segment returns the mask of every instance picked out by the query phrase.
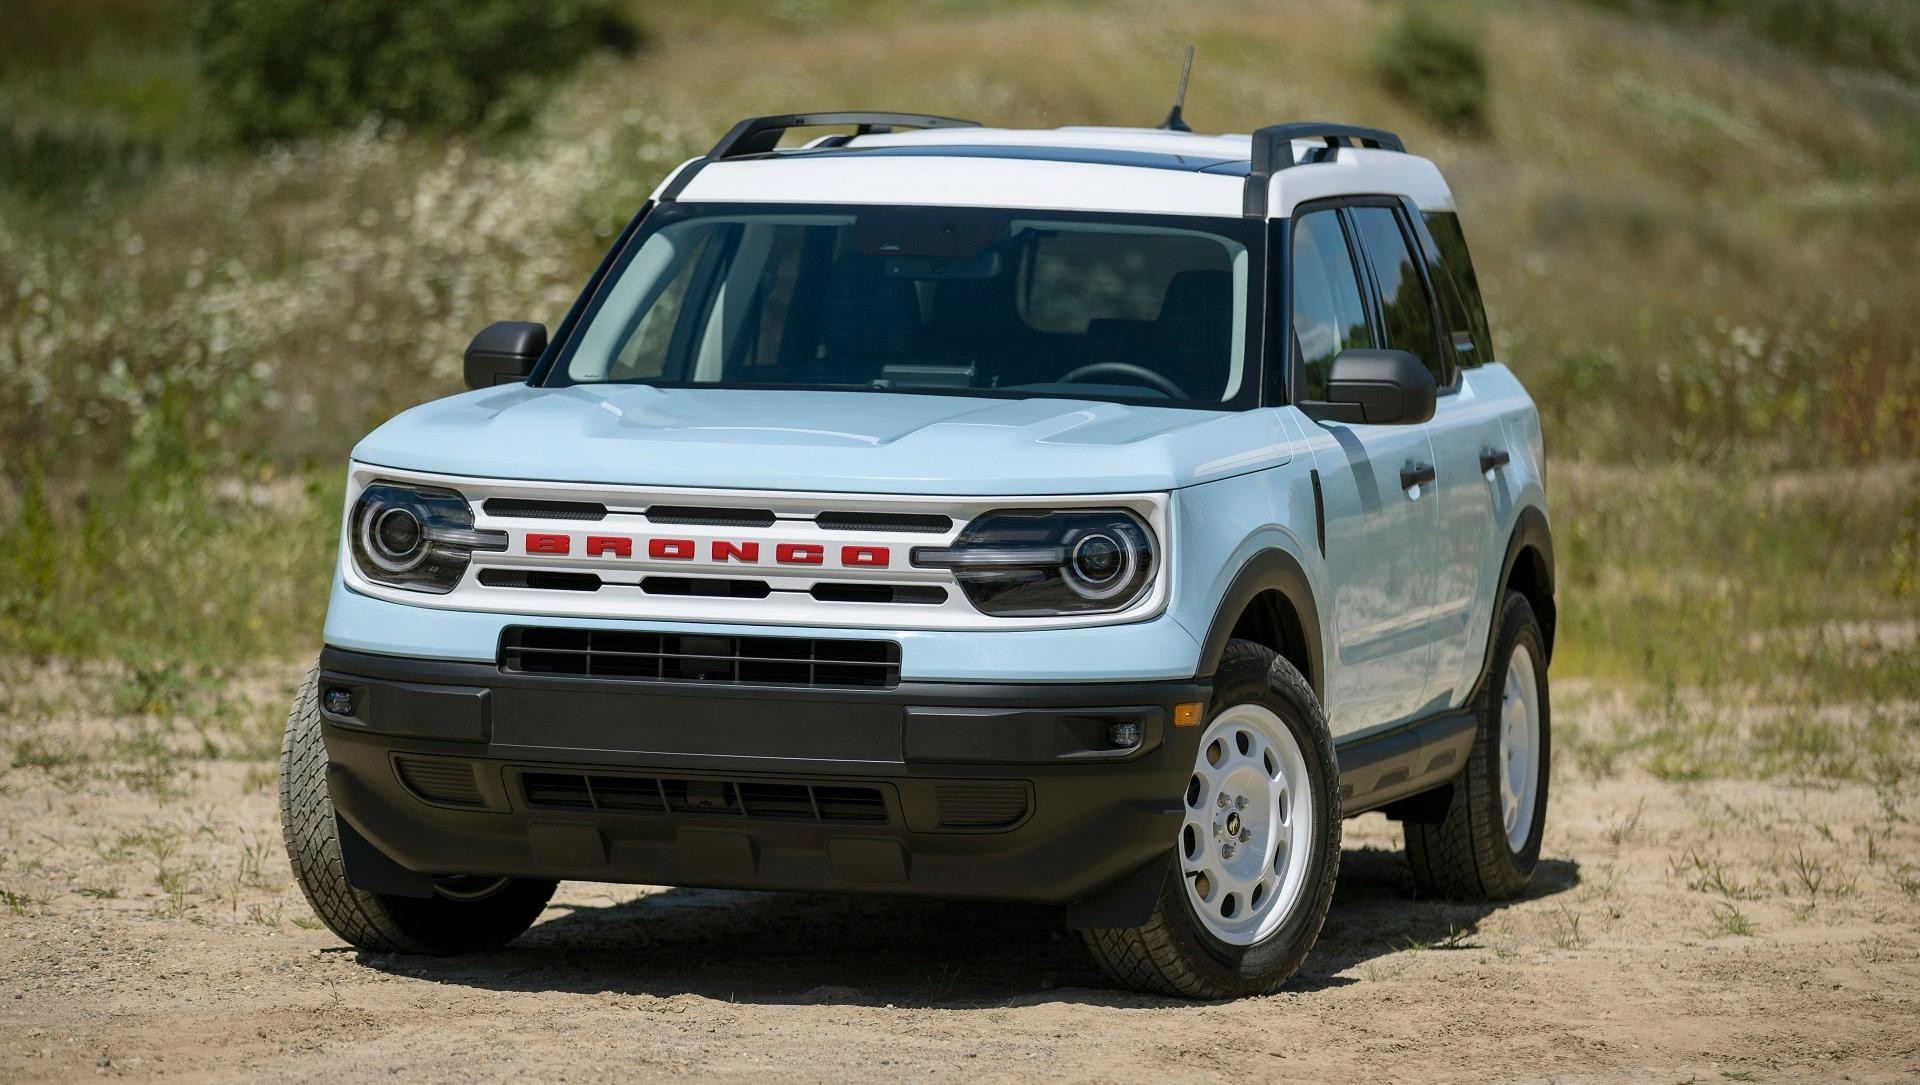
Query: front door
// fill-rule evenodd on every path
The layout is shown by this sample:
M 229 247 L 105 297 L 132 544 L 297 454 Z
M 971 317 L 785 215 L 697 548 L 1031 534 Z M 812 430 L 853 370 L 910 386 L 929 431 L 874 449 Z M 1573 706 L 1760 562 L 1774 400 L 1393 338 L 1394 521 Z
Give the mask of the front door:
M 1337 737 L 1408 718 L 1420 709 L 1432 660 L 1428 619 L 1436 587 L 1438 508 L 1430 485 L 1417 482 L 1418 469 L 1434 463 L 1427 426 L 1318 423 L 1303 419 L 1324 499 L 1326 576 L 1330 594 L 1334 648 L 1324 684 L 1330 725 Z M 1360 266 L 1339 209 L 1328 207 L 1295 214 L 1291 229 L 1291 285 L 1298 399 L 1323 399 L 1326 372 L 1336 354 L 1350 347 L 1389 346 L 1365 305 Z

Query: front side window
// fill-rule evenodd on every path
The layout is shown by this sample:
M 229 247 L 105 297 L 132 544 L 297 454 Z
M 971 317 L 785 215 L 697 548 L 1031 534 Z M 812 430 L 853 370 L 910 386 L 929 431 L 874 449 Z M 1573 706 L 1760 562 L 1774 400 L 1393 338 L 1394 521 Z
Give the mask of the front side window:
M 882 207 L 836 208 L 670 204 L 654 211 L 593 302 L 547 384 L 642 382 L 666 387 L 715 386 L 854 389 L 1003 396 L 1051 396 L 1191 406 L 1248 406 L 1259 396 L 1247 345 L 1258 340 L 1247 298 L 1258 295 L 1258 228 L 1237 220 L 944 208 Z
M 1444 389 L 1451 382 L 1439 346 L 1432 305 L 1395 210 L 1386 206 L 1356 206 L 1349 210 L 1360 242 L 1367 254 L 1376 282 L 1387 349 L 1406 351 L 1420 359 L 1433 375 L 1436 385 Z
M 1338 212 L 1330 209 L 1302 214 L 1295 223 L 1292 244 L 1293 346 L 1300 359 L 1303 382 L 1301 399 L 1324 400 L 1328 372 L 1335 356 L 1347 348 L 1372 346 L 1356 270 Z

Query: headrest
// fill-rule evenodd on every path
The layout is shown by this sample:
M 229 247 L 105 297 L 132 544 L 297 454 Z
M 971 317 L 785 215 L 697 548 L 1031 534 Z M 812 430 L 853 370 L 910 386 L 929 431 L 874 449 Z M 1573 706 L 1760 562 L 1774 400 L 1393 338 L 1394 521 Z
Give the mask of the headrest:
M 887 277 L 879 260 L 853 256 L 844 258 L 830 270 L 823 303 L 823 338 L 829 357 L 887 358 L 909 354 L 920 331 L 919 301 L 912 281 Z

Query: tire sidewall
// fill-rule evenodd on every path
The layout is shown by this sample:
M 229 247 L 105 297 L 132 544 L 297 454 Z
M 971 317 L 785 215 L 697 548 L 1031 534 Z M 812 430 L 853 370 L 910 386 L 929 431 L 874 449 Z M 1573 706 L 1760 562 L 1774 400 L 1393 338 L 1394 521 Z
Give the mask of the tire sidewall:
M 1272 711 L 1289 730 L 1307 761 L 1316 828 L 1309 846 L 1307 880 L 1290 916 L 1268 937 L 1246 946 L 1224 942 L 1205 928 L 1193 909 L 1176 854 L 1162 891 L 1159 910 L 1169 934 L 1184 951 L 1186 962 L 1211 987 L 1234 994 L 1260 993 L 1277 986 L 1297 969 L 1316 939 L 1330 902 L 1339 859 L 1341 823 L 1337 768 L 1331 738 L 1321 710 L 1289 664 L 1268 652 L 1231 653 L 1217 674 L 1209 724 L 1231 706 L 1254 702 Z M 1297 681 L 1288 682 L 1278 669 L 1283 668 Z
M 1493 850 L 1503 859 L 1516 882 L 1524 884 L 1532 876 L 1542 849 L 1551 775 L 1551 715 L 1544 638 L 1525 596 L 1509 594 L 1501 611 L 1501 631 L 1479 700 L 1479 734 L 1476 752 L 1486 785 L 1477 799 L 1484 805 L 1479 814 L 1487 818 L 1499 845 Z M 1535 801 L 1525 844 L 1516 852 L 1507 841 L 1500 786 L 1504 766 L 1501 760 L 1501 713 L 1505 687 L 1515 647 L 1525 645 L 1534 671 L 1538 700 L 1537 741 L 1539 748 Z

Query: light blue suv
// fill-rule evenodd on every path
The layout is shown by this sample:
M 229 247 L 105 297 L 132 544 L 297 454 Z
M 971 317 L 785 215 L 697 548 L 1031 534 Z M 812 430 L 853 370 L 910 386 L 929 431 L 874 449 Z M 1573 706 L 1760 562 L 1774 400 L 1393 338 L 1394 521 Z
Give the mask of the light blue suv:
M 535 922 L 560 879 L 954 897 L 1056 903 L 1116 981 L 1142 989 L 1207 998 L 1271 991 L 1296 970 L 1317 937 L 1335 885 L 1343 817 L 1378 808 L 1405 823 L 1408 856 L 1422 891 L 1484 900 L 1522 892 L 1539 857 L 1547 800 L 1554 580 L 1537 413 L 1518 379 L 1498 361 L 1451 196 L 1438 171 L 1389 133 L 1332 124 L 1282 124 L 1237 137 L 1135 129 L 997 130 L 938 116 L 842 113 L 750 118 L 668 178 L 624 230 L 550 340 L 540 324 L 493 324 L 468 348 L 468 392 L 401 413 L 356 446 L 323 653 L 291 715 L 284 752 L 283 817 L 293 868 L 319 916 L 345 940 L 375 951 L 450 953 L 503 943 Z M 784 134 L 810 125 L 854 130 L 781 149 Z

